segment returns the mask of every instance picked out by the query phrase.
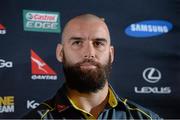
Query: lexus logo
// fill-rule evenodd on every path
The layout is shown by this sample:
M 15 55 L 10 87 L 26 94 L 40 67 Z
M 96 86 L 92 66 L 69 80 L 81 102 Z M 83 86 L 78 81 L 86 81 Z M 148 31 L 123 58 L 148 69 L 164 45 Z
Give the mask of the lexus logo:
M 157 83 L 161 78 L 161 73 L 158 69 L 151 67 L 150 68 L 146 68 L 143 72 L 143 77 L 147 82 L 152 83 Z

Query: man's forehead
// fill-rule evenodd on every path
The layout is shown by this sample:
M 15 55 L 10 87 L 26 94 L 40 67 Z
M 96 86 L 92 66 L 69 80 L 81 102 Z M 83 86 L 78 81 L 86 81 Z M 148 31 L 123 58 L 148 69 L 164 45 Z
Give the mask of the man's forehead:
M 67 28 L 72 29 L 74 27 L 85 25 L 91 24 L 104 26 L 107 30 L 107 27 L 103 20 L 97 17 L 93 16 L 79 16 L 81 17 L 76 17 L 72 19 L 68 22 L 64 28 L 64 32 Z
M 71 30 L 79 28 L 84 26 L 85 27 L 89 24 L 91 28 L 91 24 L 92 26 L 93 27 L 101 27 L 105 30 L 103 31 L 106 31 L 108 36 L 109 36 L 109 31 L 107 26 L 105 22 L 103 21 L 105 20 L 94 15 L 89 14 L 87 15 L 78 16 L 72 19 L 65 25 L 62 35 L 62 41 L 65 37 Z
M 104 22 L 104 19 L 101 18 L 97 16 L 90 14 L 85 14 L 83 15 L 77 16 L 71 19 L 67 24 L 71 22 L 76 20 L 89 21 L 100 21 Z

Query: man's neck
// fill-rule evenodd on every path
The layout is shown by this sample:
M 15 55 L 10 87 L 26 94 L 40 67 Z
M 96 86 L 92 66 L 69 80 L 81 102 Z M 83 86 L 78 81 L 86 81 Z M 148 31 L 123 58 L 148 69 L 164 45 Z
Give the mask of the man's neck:
M 69 88 L 67 94 L 70 99 L 74 101 L 75 101 L 77 107 L 78 107 L 84 110 L 89 113 L 90 113 L 95 117 L 97 118 L 99 114 L 104 108 L 106 105 L 108 101 L 108 83 L 107 81 L 105 85 L 102 89 L 95 93 L 81 93 L 76 90 L 70 89 Z

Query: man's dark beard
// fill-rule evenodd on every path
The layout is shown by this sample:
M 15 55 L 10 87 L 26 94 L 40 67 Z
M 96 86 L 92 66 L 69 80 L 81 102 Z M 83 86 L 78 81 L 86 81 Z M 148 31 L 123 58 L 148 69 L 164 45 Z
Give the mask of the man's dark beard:
M 72 89 L 76 90 L 81 93 L 95 93 L 99 91 L 97 90 L 101 90 L 104 87 L 106 82 L 109 77 L 110 69 L 111 69 L 111 65 L 110 60 L 106 63 L 108 64 L 102 65 L 92 60 L 87 59 L 81 62 L 74 65 L 69 65 L 64 57 L 63 63 L 63 67 L 66 83 L 67 87 L 71 88 Z M 84 63 L 88 63 L 93 65 L 97 67 L 94 69 L 82 70 L 80 67 L 81 63 L 82 65 Z

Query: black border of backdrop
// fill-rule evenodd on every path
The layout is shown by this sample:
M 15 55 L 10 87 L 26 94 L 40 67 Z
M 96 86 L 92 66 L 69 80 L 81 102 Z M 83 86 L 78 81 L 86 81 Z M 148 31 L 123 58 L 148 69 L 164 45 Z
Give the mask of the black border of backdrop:
M 64 78 L 62 68 L 62 64 L 56 60 L 55 52 L 57 43 L 61 40 L 61 31 L 67 21 L 74 16 L 84 13 L 91 13 L 104 18 L 109 27 L 113 46 L 115 47 L 115 59 L 113 66 L 110 82 L 119 96 L 129 99 L 155 112 L 164 118 L 180 118 L 180 111 L 179 113 L 180 101 L 179 89 L 180 81 L 180 23 L 180 0 L 140 0 L 136 1 L 128 0 L 116 0 L 112 1 L 106 0 L 85 0 L 59 0 L 33 0 L 29 1 L 23 0 L 1 0 L 0 15 L 0 89 L 0 118 L 19 118 L 28 111 L 35 108 L 43 101 L 53 96 L 57 90 L 62 84 L 64 82 Z M 51 21 L 51 25 L 48 20 L 43 21 L 40 19 L 36 27 L 40 26 L 39 31 L 35 31 L 31 28 L 29 31 L 25 30 L 27 19 L 33 23 L 29 23 L 30 27 L 35 27 L 35 22 L 32 22 L 31 15 L 36 11 L 49 15 L 55 16 L 60 21 Z M 48 72 L 45 74 L 38 73 L 36 64 L 33 69 L 32 53 L 32 49 L 38 57 L 37 59 L 43 63 L 46 63 L 47 67 L 54 71 L 53 75 Z M 29 14 L 23 14 L 23 10 L 29 10 Z M 43 23 L 49 30 L 41 26 Z M 56 33 L 51 29 L 57 29 Z M 130 31 L 125 32 L 128 27 Z M 54 15 L 52 12 L 59 13 Z M 129 35 L 131 31 L 133 35 Z

